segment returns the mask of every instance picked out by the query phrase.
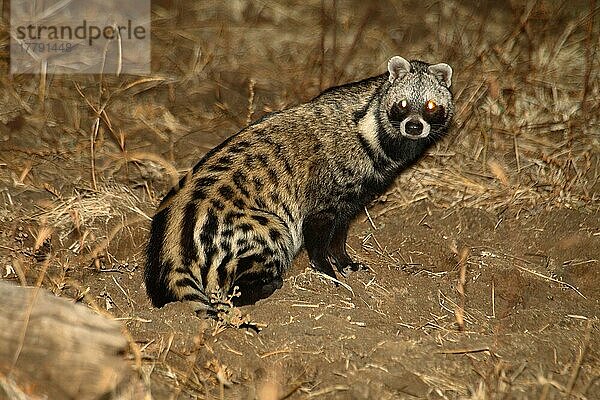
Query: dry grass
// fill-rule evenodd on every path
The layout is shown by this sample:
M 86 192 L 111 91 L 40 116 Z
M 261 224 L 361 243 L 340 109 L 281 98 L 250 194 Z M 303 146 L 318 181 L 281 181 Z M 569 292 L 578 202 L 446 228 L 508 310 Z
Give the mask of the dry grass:
M 508 207 L 533 213 L 554 208 L 572 208 L 591 213 L 600 210 L 600 79 L 598 6 L 595 1 L 562 2 L 542 1 L 490 3 L 478 7 L 471 1 L 377 2 L 340 1 L 276 3 L 239 0 L 230 2 L 158 2 L 153 5 L 152 75 L 147 77 L 20 75 L 8 76 L 8 25 L 0 21 L 0 191 L 4 206 L 0 210 L 1 221 L 13 219 L 12 210 L 23 206 L 24 220 L 38 226 L 33 230 L 36 252 L 50 236 L 57 235 L 61 248 L 83 254 L 85 267 L 109 248 L 110 241 L 133 221 L 148 219 L 162 194 L 209 149 L 246 124 L 267 112 L 307 100 L 329 86 L 381 73 L 390 54 L 452 64 L 457 111 L 454 131 L 416 166 L 410 169 L 364 218 L 374 226 L 380 216 L 423 200 L 451 211 L 471 206 L 502 214 Z M 167 342 L 148 374 L 177 388 L 177 394 L 204 395 L 207 384 L 228 385 L 228 371 L 217 361 L 184 373 L 165 363 L 171 345 Z M 510 393 L 506 367 L 498 361 L 471 389 L 439 372 L 420 377 L 433 387 L 466 398 L 485 399 Z M 474 317 L 465 309 L 464 284 L 468 260 L 461 256 L 460 299 L 452 305 L 440 290 L 440 306 L 457 319 L 431 320 L 427 326 L 448 333 L 456 323 L 466 331 Z M 269 376 L 259 383 L 259 398 L 284 398 L 298 392 L 306 397 L 343 396 L 347 386 L 331 386 L 313 390 L 297 385 L 287 396 L 275 377 Z M 376 232 L 365 238 L 363 246 L 390 265 L 415 266 L 379 245 Z M 362 283 L 372 299 L 363 303 L 378 313 L 387 289 L 372 281 Z M 571 396 L 578 369 L 565 387 L 542 374 L 535 383 Z M 300 292 L 317 280 L 330 285 L 312 271 L 294 277 L 292 284 Z M 334 306 L 340 309 L 361 301 L 349 286 Z M 580 365 L 589 341 L 585 340 L 575 364 Z M 298 301 L 292 307 L 316 306 Z M 63 287 L 65 279 L 53 285 Z

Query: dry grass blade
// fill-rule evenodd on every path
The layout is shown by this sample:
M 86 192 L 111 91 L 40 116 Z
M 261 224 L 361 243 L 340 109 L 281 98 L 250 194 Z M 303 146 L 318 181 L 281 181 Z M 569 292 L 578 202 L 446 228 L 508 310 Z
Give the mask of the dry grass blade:
M 42 398 L 28 394 L 24 391 L 10 378 L 1 374 L 0 375 L 0 392 L 5 394 L 7 397 L 7 399 L 14 400 L 37 400 Z
M 587 297 L 582 294 L 577 288 L 570 284 L 560 280 L 542 274 L 530 269 L 517 265 L 515 266 L 522 271 L 529 273 L 544 279 L 545 280 L 559 284 L 567 287 L 572 290 L 580 296 L 585 299 L 587 299 Z
M 323 396 L 331 393 L 348 391 L 351 388 L 345 385 L 336 385 L 334 386 L 328 387 L 323 389 L 312 392 L 309 392 L 306 396 L 306 398 L 313 398 Z
M 315 269 L 314 273 L 318 275 L 319 277 L 332 282 L 343 287 L 347 290 L 354 296 L 354 292 L 351 286 L 337 279 L 326 274 Z
M 464 319 L 465 305 L 465 293 L 466 271 L 466 264 L 470 251 L 468 248 L 463 248 L 458 255 L 459 257 L 459 269 L 460 273 L 457 288 L 460 298 L 459 303 L 455 309 L 455 316 L 457 323 L 459 331 L 464 331 L 465 329 Z
M 491 354 L 491 351 L 489 347 L 485 346 L 485 347 L 474 348 L 470 349 L 452 349 L 436 351 L 436 353 L 441 354 L 466 354 L 473 353 L 486 352 L 490 352 Z

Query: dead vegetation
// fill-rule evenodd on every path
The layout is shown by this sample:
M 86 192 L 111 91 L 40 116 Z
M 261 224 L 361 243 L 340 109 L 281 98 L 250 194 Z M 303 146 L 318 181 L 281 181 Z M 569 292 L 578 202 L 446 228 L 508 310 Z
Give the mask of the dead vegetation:
M 570 281 L 600 283 L 590 269 L 598 267 L 600 160 L 600 5 L 595 1 L 473 2 L 469 1 L 389 2 L 336 1 L 279 3 L 238 0 L 229 2 L 154 2 L 151 76 L 8 75 L 8 38 L 6 17 L 0 24 L 0 249 L 0 264 L 3 278 L 42 285 L 56 294 L 77 300 L 95 299 L 124 323 L 139 347 L 137 370 L 145 387 L 159 398 L 218 398 L 251 396 L 262 399 L 307 398 L 516 398 L 592 398 L 600 392 L 598 342 L 598 297 Z M 452 64 L 455 72 L 456 121 L 452 133 L 367 211 L 352 252 L 370 262 L 371 272 L 334 285 L 303 266 L 285 280 L 289 291 L 251 309 L 254 320 L 282 328 L 273 334 L 239 331 L 189 316 L 194 312 L 182 304 L 151 311 L 140 287 L 142 253 L 148 221 L 162 195 L 202 154 L 250 121 L 268 112 L 312 98 L 323 88 L 383 72 L 390 54 Z M 546 213 L 566 209 L 590 216 L 555 245 L 524 256 L 519 245 L 543 231 Z M 514 311 L 533 307 L 532 318 L 551 305 L 527 297 L 528 291 L 573 302 L 572 312 L 561 306 L 532 337 L 520 330 Z M 445 233 L 436 253 L 435 244 L 412 242 L 409 233 L 385 227 L 413 212 L 419 213 L 410 229 Z M 502 248 L 500 235 L 489 249 L 467 234 L 470 229 L 484 237 L 498 235 L 510 219 L 516 228 L 510 234 L 526 229 L 528 237 Z M 538 342 L 557 342 L 551 362 L 542 358 L 545 350 L 526 352 Z M 519 225 L 521 215 L 540 216 L 537 226 Z M 501 333 L 508 329 L 519 345 L 507 348 Z M 563 339 L 553 327 L 556 319 L 571 330 Z M 464 209 L 486 211 L 463 223 Z M 431 360 L 434 351 L 444 355 L 444 369 Z M 362 336 L 374 338 L 362 347 L 351 343 Z M 520 361 L 519 351 L 532 355 L 531 365 Z M 0 384 L 20 393 L 10 380 L 1 377 Z M 246 321 L 236 313 L 229 326 Z M 495 219 L 488 227 L 484 219 L 491 214 Z M 582 254 L 567 253 L 573 244 Z M 570 258 L 553 264 L 565 252 Z M 489 230 L 473 228 L 479 222 Z

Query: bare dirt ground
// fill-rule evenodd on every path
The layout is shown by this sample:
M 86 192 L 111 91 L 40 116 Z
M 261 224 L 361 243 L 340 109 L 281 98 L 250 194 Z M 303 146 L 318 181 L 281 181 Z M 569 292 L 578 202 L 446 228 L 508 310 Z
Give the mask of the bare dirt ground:
M 600 98 L 598 9 L 595 2 L 553 2 L 509 3 L 456 1 L 367 3 L 348 1 L 282 4 L 239 2 L 153 2 L 153 75 L 148 77 L 8 75 L 6 22 L 0 29 L 0 259 L 2 279 L 25 285 L 40 285 L 59 296 L 73 299 L 117 317 L 131 337 L 130 359 L 144 392 L 158 399 L 228 398 L 253 399 L 394 399 L 399 398 L 466 399 L 600 399 L 600 156 Z M 211 147 L 266 112 L 310 99 L 325 87 L 379 74 L 392 54 L 452 64 L 458 115 L 452 133 L 355 221 L 348 242 L 352 254 L 371 268 L 348 276 L 339 286 L 312 271 L 303 252 L 288 272 L 283 287 L 268 298 L 239 310 L 263 330 L 236 329 L 195 314 L 189 305 L 179 303 L 152 309 L 143 286 L 144 247 L 151 214 L 172 183 Z

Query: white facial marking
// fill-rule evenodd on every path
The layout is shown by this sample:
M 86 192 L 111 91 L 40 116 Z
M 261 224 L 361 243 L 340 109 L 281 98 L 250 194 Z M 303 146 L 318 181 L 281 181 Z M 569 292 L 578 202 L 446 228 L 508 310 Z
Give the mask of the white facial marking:
M 387 156 L 381 147 L 377 134 L 378 127 L 377 122 L 375 115 L 371 113 L 367 113 L 365 117 L 359 121 L 358 128 L 360 133 L 367 142 L 368 142 L 369 146 L 381 156 L 388 158 Z
M 419 116 L 417 120 L 423 125 L 423 129 L 421 133 L 421 134 L 414 136 L 416 135 L 411 135 L 407 133 L 405 127 L 406 127 L 406 123 L 412 120 L 414 120 L 414 117 L 409 117 L 405 119 L 402 121 L 400 126 L 401 134 L 405 137 L 414 140 L 420 139 L 424 138 L 428 136 L 430 132 L 430 125 L 424 119 Z

